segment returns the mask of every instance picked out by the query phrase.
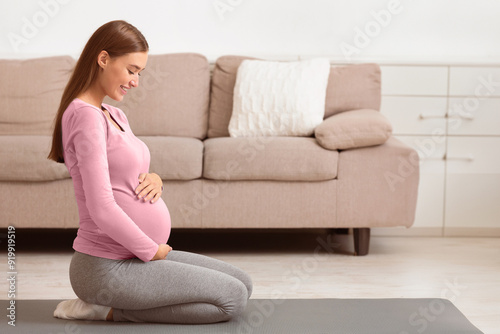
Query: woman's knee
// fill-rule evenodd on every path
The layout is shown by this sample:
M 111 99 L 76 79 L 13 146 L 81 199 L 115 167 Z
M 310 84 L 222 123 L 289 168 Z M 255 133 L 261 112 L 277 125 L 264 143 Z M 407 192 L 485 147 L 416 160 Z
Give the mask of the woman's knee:
M 231 274 L 234 277 L 243 283 L 246 288 L 247 292 L 247 300 L 251 296 L 253 289 L 253 283 L 251 278 L 250 275 L 241 269 L 233 266 L 234 270 Z
M 252 280 L 248 274 L 240 268 L 232 264 L 210 257 L 200 254 L 175 250 L 171 250 L 167 256 L 167 260 L 192 264 L 207 268 L 216 270 L 230 275 L 238 279 L 246 286 L 247 290 L 248 298 L 252 295 L 253 287 Z
M 248 290 L 247 286 L 240 281 L 235 279 L 231 284 L 226 285 L 224 290 L 226 295 L 225 302 L 221 306 L 223 314 L 224 312 L 223 319 L 226 321 L 231 319 L 243 313 L 246 307 L 249 296 L 248 295 Z
M 253 290 L 253 283 L 251 277 L 245 272 L 243 272 L 243 276 L 242 276 L 241 280 L 245 286 L 247 290 L 248 297 L 249 299 L 251 295 Z

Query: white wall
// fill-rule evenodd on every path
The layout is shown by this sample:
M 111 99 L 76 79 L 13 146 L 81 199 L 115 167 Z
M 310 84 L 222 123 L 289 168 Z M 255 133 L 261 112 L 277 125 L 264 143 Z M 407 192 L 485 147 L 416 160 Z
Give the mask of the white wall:
M 212 60 L 221 55 L 235 54 L 295 59 L 320 55 L 346 61 L 359 61 L 364 59 L 409 62 L 429 61 L 500 62 L 500 1 L 494 0 L 295 0 L 160 0 L 135 1 L 131 0 L 24 0 L 20 1 L 0 0 L 0 58 L 27 58 L 67 54 L 77 57 L 92 32 L 105 22 L 116 19 L 125 19 L 139 28 L 148 39 L 151 54 L 178 52 L 200 52 Z M 350 48 L 351 52 L 342 52 L 341 45 Z M 379 13 L 379 24 L 374 13 Z M 371 36 L 363 37 L 367 30 Z

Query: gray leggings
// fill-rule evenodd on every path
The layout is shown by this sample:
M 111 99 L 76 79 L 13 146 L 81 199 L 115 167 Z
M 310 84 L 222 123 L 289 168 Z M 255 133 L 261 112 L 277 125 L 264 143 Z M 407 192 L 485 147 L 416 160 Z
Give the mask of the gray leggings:
M 115 260 L 92 256 L 78 252 L 74 253 L 70 266 L 70 281 L 75 294 L 85 302 L 113 307 L 113 321 L 151 322 L 196 324 L 221 322 L 229 320 L 243 311 L 252 292 L 252 281 L 248 274 L 235 266 L 216 259 L 193 253 L 173 250 L 168 253 L 166 260 L 144 262 L 138 259 Z

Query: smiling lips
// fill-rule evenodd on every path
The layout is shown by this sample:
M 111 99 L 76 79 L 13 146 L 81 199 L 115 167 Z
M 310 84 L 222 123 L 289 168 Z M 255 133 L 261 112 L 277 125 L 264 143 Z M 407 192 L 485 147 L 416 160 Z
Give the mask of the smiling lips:
M 121 90 L 121 91 L 123 95 L 127 94 L 127 90 L 131 88 L 129 87 L 127 87 L 122 85 L 120 86 Z

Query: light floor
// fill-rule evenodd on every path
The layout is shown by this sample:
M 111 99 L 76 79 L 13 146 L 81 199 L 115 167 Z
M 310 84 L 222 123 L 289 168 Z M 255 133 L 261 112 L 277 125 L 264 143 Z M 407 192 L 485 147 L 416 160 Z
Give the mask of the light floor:
M 304 230 L 284 233 L 275 231 L 191 231 L 173 230 L 169 243 L 174 249 L 197 252 L 234 264 L 249 273 L 253 279 L 254 287 L 253 298 L 446 298 L 452 301 L 470 321 L 485 333 L 500 333 L 500 238 L 388 237 L 372 236 L 369 255 L 360 257 L 353 256 L 352 234 L 332 234 L 327 230 Z M 72 253 L 71 244 L 75 233 L 66 231 L 37 231 L 30 233 L 17 231 L 16 239 L 17 299 L 63 299 L 76 298 L 69 283 L 68 270 Z M 5 280 L 0 280 L 0 299 L 7 299 L 7 285 Z M 1 268 L 7 268 L 7 256 L 3 253 L 0 260 Z

